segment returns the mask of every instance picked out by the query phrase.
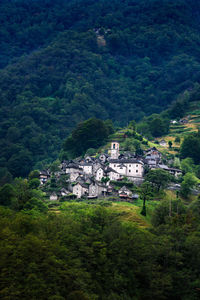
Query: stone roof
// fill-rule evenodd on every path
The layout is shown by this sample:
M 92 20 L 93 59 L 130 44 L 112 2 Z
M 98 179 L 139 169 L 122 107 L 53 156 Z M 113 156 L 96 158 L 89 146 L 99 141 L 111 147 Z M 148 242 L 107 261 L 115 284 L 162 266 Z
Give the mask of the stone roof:
M 130 190 L 125 186 L 123 186 L 119 191 L 119 193 L 127 191 L 130 192 Z
M 169 170 L 169 167 L 167 165 L 159 164 L 158 167 L 165 170 Z
M 42 170 L 41 172 L 40 170 L 40 175 L 50 176 L 50 175 L 48 170 Z
M 143 164 L 143 162 L 139 160 L 135 159 L 112 159 L 108 162 L 111 163 L 117 163 L 121 164 L 128 163 L 134 163 Z
M 109 167 L 108 166 L 105 170 L 105 174 L 106 173 L 112 172 L 117 173 L 115 170 Z
M 79 166 L 92 166 L 92 163 L 90 162 L 83 162 L 85 163 L 80 163 Z
M 70 163 L 65 167 L 68 168 L 80 169 L 80 168 L 77 164 L 73 163 Z
M 89 188 L 88 185 L 83 182 L 78 182 L 73 186 L 80 185 L 84 188 L 88 189 Z

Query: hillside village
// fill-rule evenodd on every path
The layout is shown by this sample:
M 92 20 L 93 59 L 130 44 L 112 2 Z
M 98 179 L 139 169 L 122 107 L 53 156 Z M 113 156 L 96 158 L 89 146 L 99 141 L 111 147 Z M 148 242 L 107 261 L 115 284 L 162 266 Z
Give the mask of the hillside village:
M 52 172 L 48 169 L 40 172 L 40 182 L 43 190 L 53 176 L 56 183 L 62 175 L 66 176 L 65 185 L 58 192 L 57 190 L 48 192 L 50 200 L 55 201 L 62 197 L 68 197 L 70 196 L 78 199 L 84 197 L 90 199 L 106 196 L 116 195 L 116 191 L 113 187 L 113 182 L 121 181 L 125 179 L 129 182 L 131 182 L 138 186 L 144 181 L 146 170 L 151 169 L 162 169 L 177 177 L 182 174 L 181 170 L 175 168 L 171 168 L 162 162 L 162 154 L 154 147 L 150 148 L 145 151 L 143 156 L 137 156 L 133 153 L 127 152 L 120 153 L 120 146 L 119 142 L 112 142 L 109 153 L 101 153 L 98 158 L 90 156 L 84 156 L 86 157 L 62 162 L 58 171 Z M 138 194 L 134 194 L 125 186 L 123 186 L 117 191 L 119 198 L 130 199 L 138 198 Z

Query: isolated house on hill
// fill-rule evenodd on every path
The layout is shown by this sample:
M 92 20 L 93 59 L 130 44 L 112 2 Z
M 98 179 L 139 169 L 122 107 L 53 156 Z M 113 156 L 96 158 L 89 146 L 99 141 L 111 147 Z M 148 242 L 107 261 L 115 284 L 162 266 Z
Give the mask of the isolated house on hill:
M 167 143 L 163 138 L 159 143 L 159 145 L 164 146 L 162 147 L 167 147 Z

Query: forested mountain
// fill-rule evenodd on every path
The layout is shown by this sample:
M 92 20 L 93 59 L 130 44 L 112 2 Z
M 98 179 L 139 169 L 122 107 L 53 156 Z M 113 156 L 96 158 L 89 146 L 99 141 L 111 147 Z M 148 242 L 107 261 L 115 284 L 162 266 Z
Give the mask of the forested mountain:
M 0 2 L 0 66 L 0 97 L 1 101 L 0 114 L 0 146 L 1 152 L 0 173 L 10 172 L 14 176 L 25 176 L 33 166 L 39 168 L 38 162 L 55 159 L 64 140 L 77 123 L 91 117 L 97 117 L 103 119 L 112 119 L 116 125 L 124 125 L 131 120 L 138 120 L 149 114 L 162 111 L 180 95 L 187 90 L 191 91 L 200 82 L 200 2 L 181 0 L 174 1 L 166 0 L 158 1 L 154 0 L 96 1 L 92 0 L 84 1 L 47 0 L 43 1 L 18 0 L 8 1 Z

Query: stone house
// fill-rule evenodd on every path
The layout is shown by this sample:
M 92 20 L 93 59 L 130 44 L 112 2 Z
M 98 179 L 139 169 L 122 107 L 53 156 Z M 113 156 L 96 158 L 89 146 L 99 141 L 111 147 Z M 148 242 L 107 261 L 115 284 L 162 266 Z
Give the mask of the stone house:
M 120 198 L 132 198 L 132 192 L 125 186 L 123 186 L 118 192 Z
M 158 161 L 160 160 L 162 156 L 160 152 L 155 148 L 157 147 L 153 147 L 149 149 L 146 151 L 145 159 L 147 160 L 151 160 L 154 159 Z
M 158 168 L 159 168 L 168 172 L 172 175 L 176 177 L 180 177 L 178 176 L 182 175 L 182 171 L 179 169 L 175 168 L 171 168 L 166 165 L 160 164 L 159 163 Z
M 79 168 L 82 169 L 85 174 L 92 174 L 93 172 L 93 164 L 90 162 L 86 163 L 88 162 L 84 162 L 84 163 L 79 164 Z
M 96 172 L 95 178 L 97 181 L 101 181 L 101 180 L 104 176 L 104 171 L 103 167 L 99 167 Z
M 44 170 L 40 172 L 39 177 L 40 183 L 41 185 L 45 184 L 50 177 L 50 172 L 48 170 Z
M 167 143 L 163 138 L 159 143 L 160 146 L 167 147 Z
M 120 180 L 120 174 L 118 173 L 113 169 L 109 167 L 107 167 L 104 172 L 105 172 L 105 175 L 107 178 L 108 176 L 110 180 L 117 181 L 119 178 Z
M 81 171 L 82 169 L 78 166 L 80 165 L 76 165 L 78 164 L 71 162 L 73 163 L 69 163 L 66 167 L 66 174 L 76 173 Z
M 70 182 L 75 182 L 77 179 L 82 173 L 82 172 L 77 170 L 77 172 L 74 172 L 70 173 L 70 179 L 69 177 Z
M 77 198 L 81 198 L 83 196 L 87 196 L 88 194 L 89 189 L 88 185 L 87 185 L 83 183 L 78 183 L 73 186 L 73 190 L 72 191 L 74 195 L 76 195 Z
M 95 176 L 96 175 L 96 171 L 100 168 L 102 168 L 100 167 L 104 168 L 104 163 L 103 165 L 99 159 L 96 159 L 93 163 L 93 175 Z
M 108 190 L 107 186 L 99 182 L 96 181 L 94 182 L 91 184 L 90 183 L 89 190 L 89 197 L 93 197 L 104 196 L 107 194 L 107 190 Z

